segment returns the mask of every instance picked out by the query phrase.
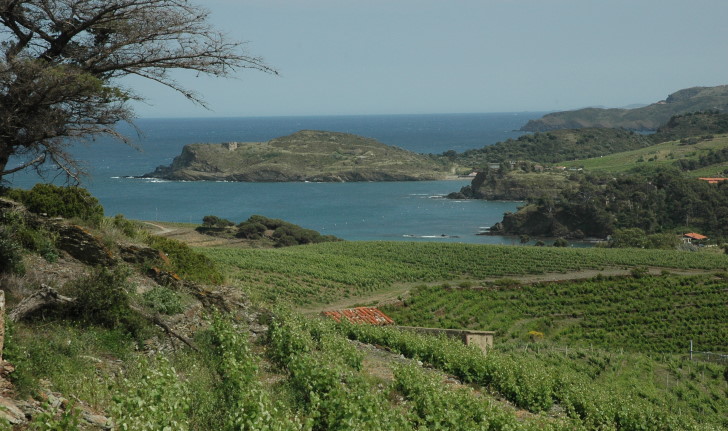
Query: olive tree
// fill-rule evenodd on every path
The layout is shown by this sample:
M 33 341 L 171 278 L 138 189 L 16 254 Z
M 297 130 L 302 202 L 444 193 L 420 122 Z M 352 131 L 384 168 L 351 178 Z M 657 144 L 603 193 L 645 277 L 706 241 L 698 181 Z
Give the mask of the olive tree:
M 248 68 L 271 73 L 277 73 L 259 58 L 247 54 L 244 43 L 230 40 L 210 25 L 208 10 L 184 0 L 0 0 L 0 177 L 20 170 L 50 165 L 58 169 L 70 179 L 77 181 L 81 172 L 78 165 L 66 150 L 70 142 L 82 140 L 92 140 L 101 135 L 109 135 L 128 142 L 114 127 L 118 122 L 134 119 L 130 101 L 144 98 L 122 84 L 121 78 L 133 75 L 151 80 L 183 94 L 194 103 L 205 104 L 200 96 L 170 77 L 170 70 L 181 69 L 213 76 L 228 76 L 237 69 Z M 5 170 L 11 155 L 20 160 L 20 166 Z

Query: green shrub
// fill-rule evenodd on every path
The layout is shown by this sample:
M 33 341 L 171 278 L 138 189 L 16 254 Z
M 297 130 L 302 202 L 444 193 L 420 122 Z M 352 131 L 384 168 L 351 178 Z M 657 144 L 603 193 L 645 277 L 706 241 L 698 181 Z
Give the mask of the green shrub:
M 226 219 L 222 218 L 212 215 L 208 215 L 203 217 L 203 226 L 213 228 L 224 228 L 234 226 L 234 223 Z
M 558 238 L 554 241 L 553 246 L 556 247 L 568 247 L 568 245 L 569 245 L 567 240 L 563 238 Z
M 62 410 L 60 407 L 53 408 L 48 402 L 43 407 L 42 411 L 34 416 L 33 420 L 30 424 L 30 429 L 34 431 L 73 431 L 79 429 L 81 418 L 81 411 L 73 406 L 72 404 Z
M 16 243 L 24 249 L 38 253 L 48 261 L 53 262 L 57 260 L 59 255 L 55 246 L 56 234 L 45 229 L 42 225 L 36 226 L 30 226 L 20 212 L 9 210 L 0 213 L 0 224 L 2 224 L 5 232 L 5 236 Z
M 25 274 L 25 268 L 23 263 L 22 248 L 20 244 L 13 239 L 5 229 L 0 229 L 0 273 L 4 273 Z
M 266 226 L 258 222 L 246 222 L 238 224 L 238 231 L 236 234 L 237 237 L 242 238 L 249 239 L 253 240 L 262 238 L 263 234 L 267 229 Z
M 170 315 L 181 313 L 184 310 L 178 294 L 170 289 L 163 287 L 156 287 L 143 294 L 144 303 L 148 307 L 160 313 Z
M 135 238 L 139 235 L 140 227 L 138 223 L 127 219 L 121 214 L 116 214 L 111 220 L 112 225 L 121 231 L 125 235 L 131 238 Z
M 272 238 L 276 247 L 283 247 L 304 244 L 318 243 L 332 241 L 340 241 L 340 239 L 329 235 L 325 236 L 316 231 L 310 229 L 306 229 L 294 224 L 278 219 L 270 219 L 266 217 L 258 215 L 253 215 L 246 221 L 238 224 L 236 236 L 240 238 L 253 239 L 261 239 L 267 230 L 273 231 Z
M 79 278 L 68 283 L 65 288 L 70 296 L 75 298 L 67 316 L 81 321 L 86 324 L 97 325 L 109 328 L 123 328 L 133 335 L 139 336 L 148 325 L 132 308 L 129 293 L 133 287 L 127 279 L 129 275 L 128 269 L 121 267 L 110 269 L 101 267 L 96 269 L 91 275 Z
M 24 204 L 30 212 L 45 214 L 51 217 L 78 218 L 96 226 L 100 223 L 104 215 L 104 210 L 98 200 L 85 189 L 73 186 L 69 187 L 62 187 L 49 184 L 36 184 L 31 190 L 27 191 L 16 189 L 11 190 L 6 194 L 12 199 L 17 200 Z
M 149 236 L 148 243 L 150 247 L 163 251 L 169 257 L 171 264 L 167 269 L 185 279 L 203 283 L 220 284 L 224 281 L 224 276 L 214 262 L 204 255 L 193 250 L 186 244 L 179 241 L 163 237 L 155 236 Z

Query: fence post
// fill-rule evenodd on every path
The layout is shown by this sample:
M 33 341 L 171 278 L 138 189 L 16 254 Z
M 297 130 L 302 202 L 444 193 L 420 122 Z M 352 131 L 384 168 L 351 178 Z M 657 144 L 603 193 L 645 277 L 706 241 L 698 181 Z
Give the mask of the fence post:
M 693 341 L 691 338 L 690 343 L 690 359 L 692 362 L 693 358 Z

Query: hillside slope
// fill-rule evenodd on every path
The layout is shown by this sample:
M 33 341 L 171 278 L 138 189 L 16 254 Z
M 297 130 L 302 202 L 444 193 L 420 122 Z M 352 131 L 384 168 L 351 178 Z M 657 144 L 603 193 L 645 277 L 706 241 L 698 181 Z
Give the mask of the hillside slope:
M 587 108 L 571 111 L 557 112 L 546 115 L 540 119 L 530 121 L 520 129 L 533 132 L 569 128 L 585 128 L 589 127 L 620 128 L 631 130 L 655 130 L 664 123 L 672 116 L 678 114 L 701 111 L 728 111 L 728 85 L 712 87 L 696 87 L 680 90 L 668 96 L 666 100 L 657 102 L 644 107 L 632 109 L 615 109 Z
M 260 143 L 193 144 L 185 146 L 180 156 L 176 157 L 170 167 L 161 166 L 143 177 L 159 178 L 171 180 L 192 180 L 259 182 L 278 182 L 301 181 L 324 182 L 435 180 L 444 178 L 449 172 L 449 167 L 443 162 L 399 148 L 383 144 L 373 139 L 345 133 L 304 130 L 291 135 Z

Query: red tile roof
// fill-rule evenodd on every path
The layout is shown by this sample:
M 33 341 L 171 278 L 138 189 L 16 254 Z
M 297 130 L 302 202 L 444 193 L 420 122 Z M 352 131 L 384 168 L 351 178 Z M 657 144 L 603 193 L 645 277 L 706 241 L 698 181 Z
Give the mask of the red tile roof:
M 708 238 L 709 237 L 696 233 L 687 233 L 682 236 L 697 240 L 703 240 Z
M 697 179 L 701 180 L 706 181 L 711 184 L 716 184 L 720 182 L 728 180 L 728 178 L 710 177 L 702 177 Z
M 394 324 L 393 320 L 375 307 L 358 307 L 356 308 L 323 312 L 322 314 L 331 318 L 338 322 L 341 321 L 342 317 L 347 319 L 350 323 L 363 323 L 375 325 L 387 325 Z

